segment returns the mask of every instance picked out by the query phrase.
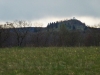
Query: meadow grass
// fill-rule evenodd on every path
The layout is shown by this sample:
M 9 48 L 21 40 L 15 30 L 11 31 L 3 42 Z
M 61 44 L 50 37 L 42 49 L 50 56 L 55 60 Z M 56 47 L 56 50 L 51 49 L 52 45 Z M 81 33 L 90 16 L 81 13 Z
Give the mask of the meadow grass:
M 0 75 L 100 75 L 100 47 L 45 47 L 41 48 L 35 47 L 27 48 L 29 47 L 23 48 L 15 47 L 13 48 L 0 48 Z

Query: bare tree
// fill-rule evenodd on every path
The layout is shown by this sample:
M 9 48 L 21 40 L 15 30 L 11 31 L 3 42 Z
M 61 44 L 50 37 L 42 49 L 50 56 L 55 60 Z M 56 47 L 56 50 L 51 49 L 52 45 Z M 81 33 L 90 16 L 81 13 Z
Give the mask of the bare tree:
M 66 46 L 67 41 L 68 39 L 67 40 L 69 33 L 65 24 L 61 24 L 59 28 L 59 42 L 60 46 Z
M 41 46 L 40 41 L 41 43 L 42 38 L 41 38 L 43 34 L 42 32 L 42 28 L 43 24 L 41 23 L 36 22 L 32 25 L 34 25 L 34 30 L 35 32 L 32 37 L 33 37 L 32 42 L 33 40 L 34 46 Z
M 6 29 L 6 23 L 5 25 L 1 26 L 3 25 L 0 25 L 0 47 L 2 47 L 4 42 L 6 42 L 9 36 L 9 29 Z
M 13 23 L 8 23 L 7 21 L 7 25 L 9 25 L 9 26 L 16 35 L 17 40 L 17 44 L 18 46 L 22 46 L 23 41 L 28 34 L 29 30 L 29 28 L 32 24 L 26 21 L 16 21 L 18 20 L 14 21 Z

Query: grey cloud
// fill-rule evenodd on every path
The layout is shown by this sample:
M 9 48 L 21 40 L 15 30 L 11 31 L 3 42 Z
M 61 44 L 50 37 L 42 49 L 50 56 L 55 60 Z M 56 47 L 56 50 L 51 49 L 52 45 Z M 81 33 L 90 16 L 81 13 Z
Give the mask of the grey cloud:
M 100 17 L 99 12 L 100 14 L 99 6 L 100 8 L 99 0 L 90 0 L 92 1 L 86 0 L 0 0 L 0 20 L 13 20 L 20 19 L 33 20 L 44 17 L 49 16 L 63 17 L 68 16 L 78 15 L 79 16 L 91 16 Z

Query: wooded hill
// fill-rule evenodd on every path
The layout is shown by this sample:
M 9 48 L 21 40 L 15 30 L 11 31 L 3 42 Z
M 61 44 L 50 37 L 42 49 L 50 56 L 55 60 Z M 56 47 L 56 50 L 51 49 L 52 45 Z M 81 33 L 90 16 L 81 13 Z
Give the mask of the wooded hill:
M 85 31 L 87 29 L 87 25 L 86 27 L 85 23 L 83 23 L 80 21 L 76 19 L 70 19 L 70 20 L 58 21 L 60 22 L 56 21 L 58 22 L 49 23 L 47 26 L 48 29 L 56 28 L 60 28 L 62 25 L 66 25 L 64 26 L 68 29 L 66 30 L 76 30 Z

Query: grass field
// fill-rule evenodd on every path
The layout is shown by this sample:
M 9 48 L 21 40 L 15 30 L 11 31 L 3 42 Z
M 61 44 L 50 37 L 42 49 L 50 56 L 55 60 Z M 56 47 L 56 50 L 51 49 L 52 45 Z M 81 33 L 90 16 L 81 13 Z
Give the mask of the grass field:
M 0 75 L 100 75 L 100 47 L 51 47 L 37 48 L 33 47 L 29 48 L 20 48 L 14 47 L 16 48 L 0 48 Z

